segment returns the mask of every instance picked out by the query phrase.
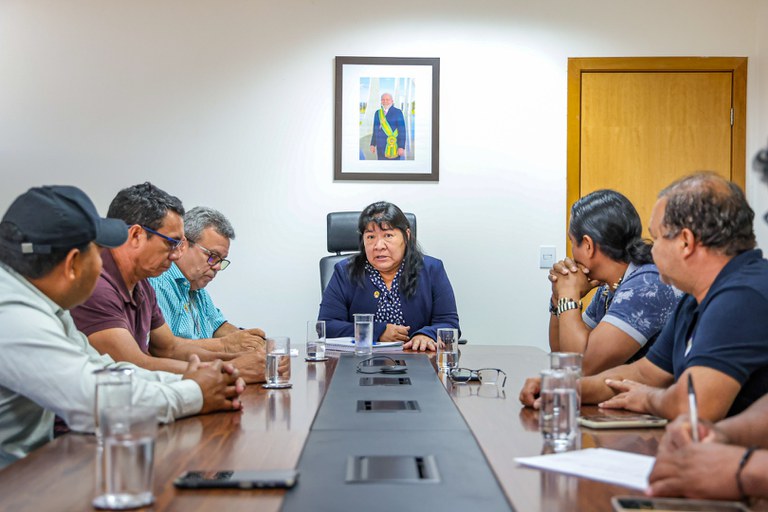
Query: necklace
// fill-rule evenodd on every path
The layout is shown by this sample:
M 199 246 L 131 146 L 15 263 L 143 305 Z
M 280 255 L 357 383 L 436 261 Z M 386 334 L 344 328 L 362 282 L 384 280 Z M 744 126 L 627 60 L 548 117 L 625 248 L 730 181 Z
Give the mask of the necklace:
M 609 285 L 604 289 L 602 293 L 605 298 L 605 303 L 604 307 L 606 314 L 615 294 L 615 292 L 621 284 L 624 276 L 622 276 L 615 284 Z

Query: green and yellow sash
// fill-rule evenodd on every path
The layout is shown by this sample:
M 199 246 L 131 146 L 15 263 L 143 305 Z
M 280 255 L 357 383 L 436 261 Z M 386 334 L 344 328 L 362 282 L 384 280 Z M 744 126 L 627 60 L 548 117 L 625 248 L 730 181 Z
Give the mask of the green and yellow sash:
M 387 143 L 385 151 L 385 158 L 392 159 L 398 158 L 397 149 L 397 141 L 398 131 L 397 129 L 393 131 L 386 119 L 383 107 L 378 112 L 381 127 L 387 136 Z

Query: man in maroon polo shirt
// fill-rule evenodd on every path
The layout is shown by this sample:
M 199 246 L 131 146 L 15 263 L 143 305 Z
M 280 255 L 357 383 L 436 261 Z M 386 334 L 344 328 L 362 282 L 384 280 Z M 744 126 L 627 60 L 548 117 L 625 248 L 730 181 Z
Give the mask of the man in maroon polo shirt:
M 228 360 L 237 368 L 247 383 L 264 381 L 265 357 L 263 339 L 244 330 L 222 338 L 203 340 L 188 340 L 174 336 L 159 309 L 154 291 L 146 278 L 159 275 L 181 256 L 185 244 L 182 218 L 184 211 L 181 201 L 148 182 L 121 190 L 110 204 L 108 217 L 123 219 L 128 226 L 128 239 L 121 247 L 102 250 L 103 268 L 94 293 L 87 302 L 72 310 L 72 315 L 79 330 L 87 335 L 90 343 L 101 353 L 107 353 L 117 361 L 128 361 L 147 369 L 182 373 L 190 356 L 195 353 L 202 361 Z

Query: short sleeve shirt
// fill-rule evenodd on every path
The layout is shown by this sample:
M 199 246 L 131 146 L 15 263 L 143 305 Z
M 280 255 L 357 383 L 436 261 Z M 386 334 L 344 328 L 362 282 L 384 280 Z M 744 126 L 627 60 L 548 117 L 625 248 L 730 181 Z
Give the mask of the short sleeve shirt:
M 226 320 L 220 310 L 214 305 L 210 296 L 205 289 L 191 290 L 190 283 L 174 262 L 167 271 L 155 278 L 149 278 L 149 282 L 154 289 L 157 297 L 157 301 L 165 319 L 176 336 L 188 339 L 197 339 L 212 338 L 214 333 Z
M 654 264 L 636 265 L 630 263 L 621 282 L 614 292 L 608 285 L 601 286 L 597 291 L 592 301 L 583 314 L 583 322 L 593 330 L 601 321 L 615 326 L 636 341 L 643 349 L 630 360 L 638 359 L 644 355 L 657 338 L 683 294 L 678 290 L 660 281 L 658 270 Z
M 677 379 L 687 368 L 698 366 L 712 368 L 733 378 L 742 386 L 729 411 L 729 416 L 740 412 L 768 392 L 768 306 L 768 261 L 763 259 L 761 250 L 750 250 L 731 259 L 718 275 L 700 305 L 692 295 L 685 295 L 647 356 L 648 360 Z
M 154 290 L 146 279 L 142 280 L 134 286 L 133 295 L 129 293 L 118 268 L 109 249 L 104 249 L 102 253 L 103 267 L 93 294 L 85 303 L 71 310 L 72 316 L 78 329 L 88 336 L 94 333 L 111 328 L 122 328 L 128 330 L 144 353 L 149 354 L 149 339 L 150 331 L 161 326 L 166 322 L 158 306 Z

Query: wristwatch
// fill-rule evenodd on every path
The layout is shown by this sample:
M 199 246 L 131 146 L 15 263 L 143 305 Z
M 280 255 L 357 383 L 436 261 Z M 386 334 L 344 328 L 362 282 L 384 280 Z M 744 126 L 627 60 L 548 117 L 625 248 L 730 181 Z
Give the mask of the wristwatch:
M 554 302 L 553 304 L 552 298 L 550 298 L 549 303 L 549 312 L 552 316 L 553 315 L 557 316 L 558 309 L 556 304 Z
M 577 302 L 572 299 L 564 297 L 561 297 L 558 299 L 557 314 L 558 318 L 563 312 L 571 310 L 576 309 L 582 310 L 582 302 L 580 301 Z

